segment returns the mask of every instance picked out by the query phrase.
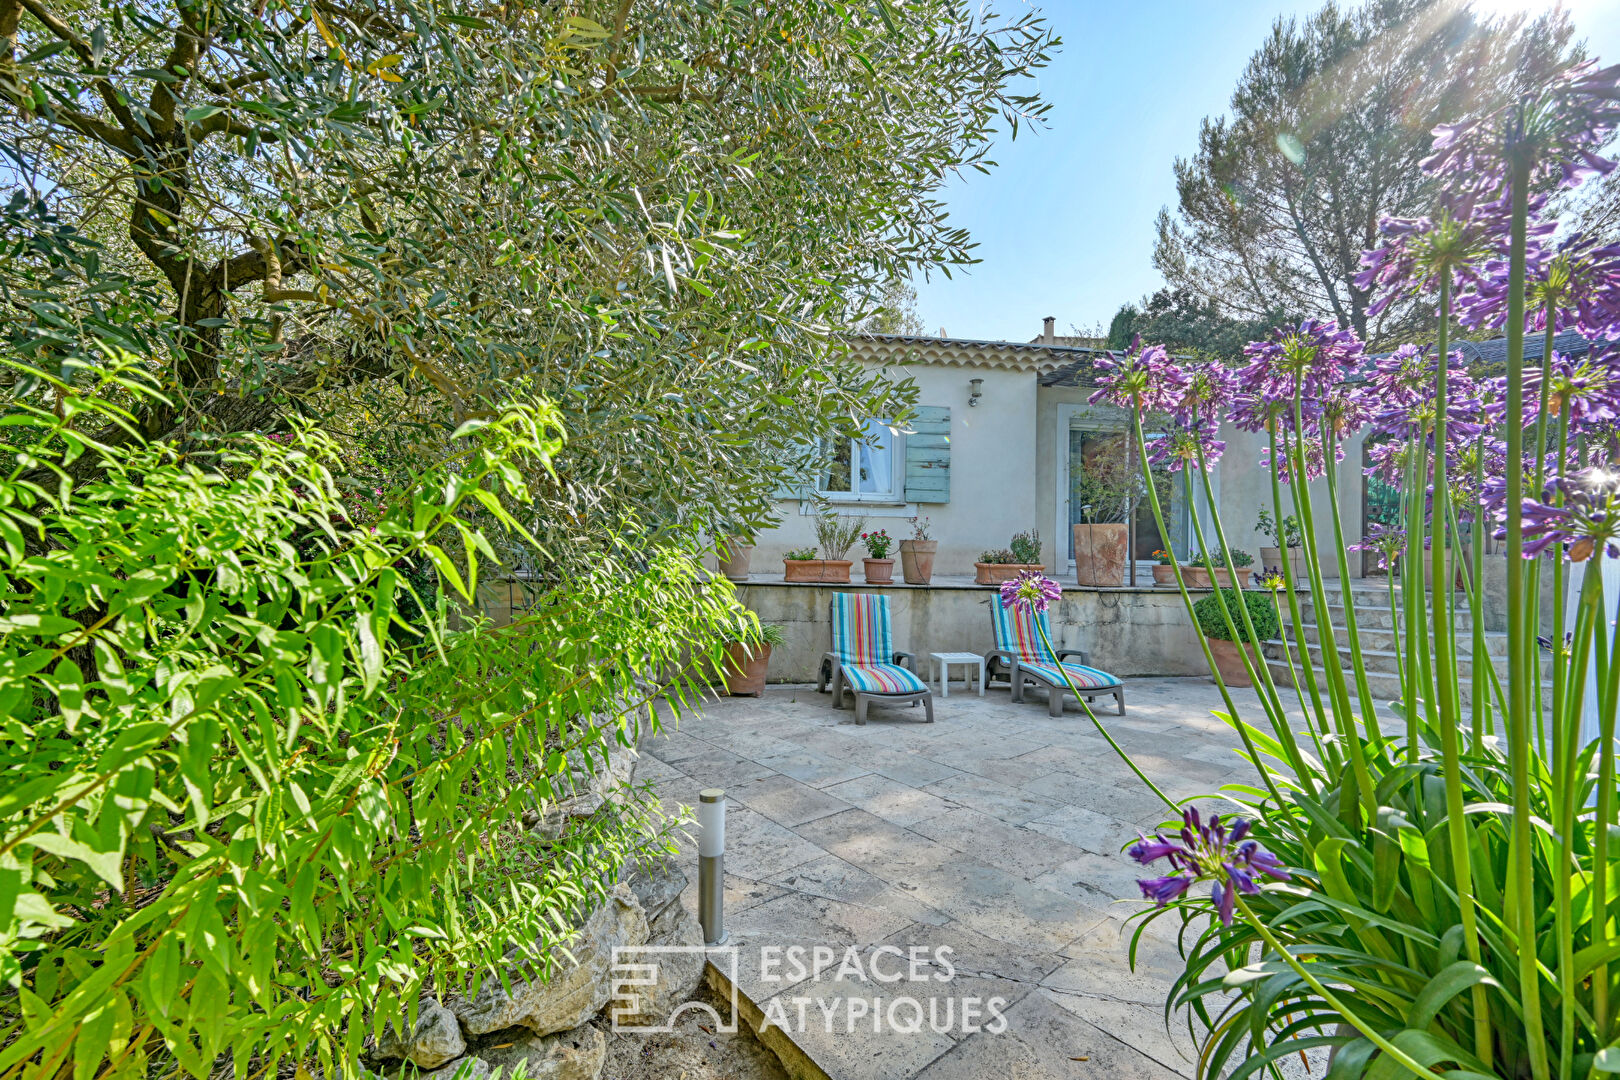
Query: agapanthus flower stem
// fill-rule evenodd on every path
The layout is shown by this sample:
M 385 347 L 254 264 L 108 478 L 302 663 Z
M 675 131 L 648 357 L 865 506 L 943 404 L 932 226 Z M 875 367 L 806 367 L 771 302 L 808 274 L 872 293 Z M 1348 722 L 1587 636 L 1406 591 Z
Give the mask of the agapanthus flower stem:
M 1261 761 L 1260 753 L 1248 735 L 1235 702 L 1219 674 L 1206 638 L 1201 632 L 1196 634 L 1203 655 L 1234 725 L 1251 759 L 1258 767 Z M 1172 561 L 1179 594 L 1190 622 L 1196 629 L 1198 622 L 1191 597 L 1178 564 Z M 1161 537 L 1169 537 L 1156 488 L 1149 474 L 1146 484 L 1150 506 Z M 1132 432 L 1138 447 L 1138 458 L 1146 473 L 1148 456 L 1139 410 L 1132 410 Z M 1260 774 L 1273 798 L 1281 804 L 1282 798 L 1268 769 L 1260 768 Z
M 1341 588 L 1344 600 L 1346 639 L 1357 689 L 1357 699 L 1361 707 L 1364 735 L 1369 743 L 1376 745 L 1384 741 L 1377 717 L 1377 706 L 1366 676 L 1366 665 L 1362 650 L 1358 622 L 1349 592 L 1350 570 L 1337 486 L 1337 445 L 1331 436 L 1324 432 L 1324 482 L 1327 488 L 1327 501 Z M 1334 659 L 1338 658 L 1337 634 L 1331 634 Z
M 1537 913 L 1533 899 L 1535 876 L 1531 832 L 1530 721 L 1531 697 L 1526 660 L 1528 648 L 1535 648 L 1536 605 L 1528 604 L 1524 578 L 1523 537 L 1523 384 L 1526 254 L 1530 162 L 1520 153 L 1510 162 L 1511 222 L 1509 258 L 1509 302 L 1507 322 L 1506 394 L 1507 598 L 1509 639 L 1507 737 L 1513 804 L 1511 827 L 1511 869 L 1508 875 L 1508 924 L 1512 927 L 1519 957 L 1521 1016 L 1534 1080 L 1549 1080 L 1550 1072 L 1542 1010 L 1540 976 L 1535 945 Z
M 1325 738 L 1331 734 L 1313 666 L 1309 662 L 1309 647 L 1297 594 L 1298 584 L 1294 577 L 1292 562 L 1284 536 L 1279 542 L 1282 553 L 1282 571 L 1288 596 L 1291 622 L 1301 660 L 1302 671 L 1312 704 L 1316 730 Z M 1277 469 L 1269 469 L 1268 473 L 1272 490 L 1273 510 L 1279 522 L 1285 520 L 1280 481 Z M 1267 425 L 1271 461 L 1279 461 L 1278 428 L 1274 423 Z
M 1240 654 L 1261 699 L 1262 705 L 1278 736 L 1290 750 L 1291 764 L 1303 773 L 1303 764 L 1268 666 L 1259 652 L 1261 647 L 1246 603 L 1239 603 L 1237 615 L 1242 621 L 1245 640 L 1253 645 L 1255 651 L 1240 649 Z M 1199 474 L 1211 515 L 1216 540 L 1231 582 L 1239 578 L 1224 533 L 1210 480 L 1208 463 L 1201 445 L 1195 453 Z M 1237 626 L 1226 602 L 1225 590 L 1217 589 L 1214 594 L 1233 642 L 1238 640 Z M 1209 549 L 1196 513 L 1192 520 L 1202 552 Z
M 1336 638 L 1330 632 L 1323 644 L 1324 670 L 1340 735 L 1345 743 L 1350 766 L 1357 786 L 1360 808 L 1367 823 L 1376 819 L 1377 799 L 1364 751 L 1364 743 L 1357 732 L 1343 669 L 1338 658 Z M 1303 440 L 1295 440 L 1295 458 L 1290 467 L 1301 524 L 1301 532 L 1313 602 L 1318 611 L 1326 611 L 1328 606 L 1326 591 L 1316 547 L 1317 532 L 1310 500 Z M 1293 402 L 1295 432 L 1306 431 L 1300 395 L 1296 390 Z M 1348 590 L 1348 582 L 1340 581 L 1341 589 Z M 1351 599 L 1346 595 L 1344 599 L 1348 608 Z
M 1236 912 L 1249 923 L 1273 952 L 1303 980 L 1343 1022 L 1348 1024 L 1371 1042 L 1388 1057 L 1414 1075 L 1429 1080 L 1433 1080 L 1435 1073 L 1418 1062 L 1360 1019 L 1357 1013 L 1343 1003 L 1282 945 L 1265 924 L 1248 906 L 1239 895 L 1235 902 Z
M 1449 269 L 1440 280 L 1440 319 L 1437 340 L 1434 476 L 1431 545 L 1433 588 L 1433 632 L 1436 654 L 1439 726 L 1451 858 L 1459 906 L 1463 940 L 1469 960 L 1478 965 L 1482 958 L 1473 891 L 1468 821 L 1464 809 L 1464 781 L 1460 759 L 1457 673 L 1454 655 L 1455 641 L 1449 606 L 1452 583 L 1446 555 L 1450 524 L 1446 445 L 1448 397 L 1448 335 L 1451 310 L 1451 274 Z M 1485 986 L 1477 983 L 1470 989 L 1473 1008 L 1475 1056 L 1488 1065 L 1492 1058 L 1492 1046 L 1489 1001 Z M 1488 662 L 1483 655 L 1475 655 L 1474 663 Z
M 1620 695 L 1620 634 L 1614 635 L 1614 652 L 1610 653 L 1608 603 L 1599 585 L 1599 615 L 1595 622 L 1596 647 L 1600 659 L 1608 661 L 1599 681 L 1599 722 L 1597 802 L 1593 836 L 1592 880 L 1593 927 L 1608 926 L 1608 896 L 1609 826 L 1615 823 L 1616 789 L 1614 742 L 1616 734 L 1617 699 Z M 1611 1037 L 1609 965 L 1604 961 L 1595 967 L 1592 974 L 1595 1032 L 1599 1043 L 1607 1044 Z

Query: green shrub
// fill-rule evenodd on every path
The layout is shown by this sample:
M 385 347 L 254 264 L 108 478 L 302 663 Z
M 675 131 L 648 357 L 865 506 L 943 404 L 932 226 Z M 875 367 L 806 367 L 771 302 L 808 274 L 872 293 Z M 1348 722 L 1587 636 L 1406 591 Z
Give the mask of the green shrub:
M 818 547 L 808 546 L 801 548 L 791 549 L 784 553 L 784 559 L 788 561 L 813 561 L 821 558 Z
M 1280 634 L 1281 629 L 1272 598 L 1268 593 L 1224 588 L 1219 590 L 1237 632 L 1236 641 L 1247 641 L 1246 632 L 1238 605 L 1240 601 L 1247 606 L 1256 633 L 1260 640 L 1276 639 Z M 1219 640 L 1235 640 L 1227 629 L 1216 592 L 1198 600 L 1193 609 L 1200 629 L 1208 638 Z
M 977 561 L 984 564 L 999 565 L 1017 564 L 1019 560 L 1010 549 L 1000 549 L 998 550 L 986 550 L 981 553 Z
M 1009 547 L 1015 563 L 1027 565 L 1035 565 L 1040 563 L 1042 547 L 1038 532 L 1032 530 L 1015 534 L 1011 539 Z

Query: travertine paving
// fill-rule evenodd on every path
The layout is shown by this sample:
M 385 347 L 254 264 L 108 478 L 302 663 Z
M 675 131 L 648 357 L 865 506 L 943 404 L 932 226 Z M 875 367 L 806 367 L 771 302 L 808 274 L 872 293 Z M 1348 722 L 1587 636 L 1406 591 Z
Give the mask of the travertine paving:
M 811 687 L 772 687 L 762 699 L 715 700 L 662 736 L 646 738 L 637 778 L 651 781 L 667 803 L 695 804 L 699 788 L 722 787 L 729 798 L 726 911 L 742 989 L 829 1075 L 860 1080 L 976 1078 L 1165 1078 L 1194 1076 L 1193 1045 L 1181 1013 L 1166 1020 L 1164 1001 L 1179 968 L 1173 917 L 1152 924 L 1140 943 L 1134 972 L 1127 961 L 1139 872 L 1121 849 L 1168 815 L 1081 713 L 1050 718 L 1039 696 L 1015 706 L 1004 690 L 936 700 L 936 724 L 923 724 L 920 709 L 874 707 L 864 728 Z M 1128 716 L 1102 718 L 1121 745 L 1173 798 L 1206 793 L 1217 810 L 1220 786 L 1254 779 L 1229 728 L 1210 714 L 1220 700 L 1207 679 L 1141 679 L 1128 682 Z M 1237 691 L 1239 708 L 1260 719 L 1252 693 Z M 791 946 L 802 947 L 802 965 L 793 964 Z

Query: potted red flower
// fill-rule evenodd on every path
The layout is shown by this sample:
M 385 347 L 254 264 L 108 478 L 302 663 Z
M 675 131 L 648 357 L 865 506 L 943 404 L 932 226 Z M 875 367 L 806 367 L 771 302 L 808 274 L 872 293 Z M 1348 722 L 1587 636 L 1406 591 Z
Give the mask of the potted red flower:
M 892 539 L 884 528 L 861 534 L 861 540 L 868 553 L 863 561 L 865 579 L 868 584 L 892 584 L 894 560 L 888 556 L 893 544 Z

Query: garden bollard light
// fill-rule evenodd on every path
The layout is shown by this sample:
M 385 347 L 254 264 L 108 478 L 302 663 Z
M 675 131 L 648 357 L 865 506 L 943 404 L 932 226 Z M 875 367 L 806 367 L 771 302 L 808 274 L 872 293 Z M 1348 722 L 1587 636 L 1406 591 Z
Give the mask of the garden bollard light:
M 725 837 L 725 801 L 723 789 L 711 788 L 701 790 L 698 812 L 699 836 L 699 918 L 705 944 L 711 946 L 723 945 L 727 936 L 724 926 L 723 901 L 723 861 Z

